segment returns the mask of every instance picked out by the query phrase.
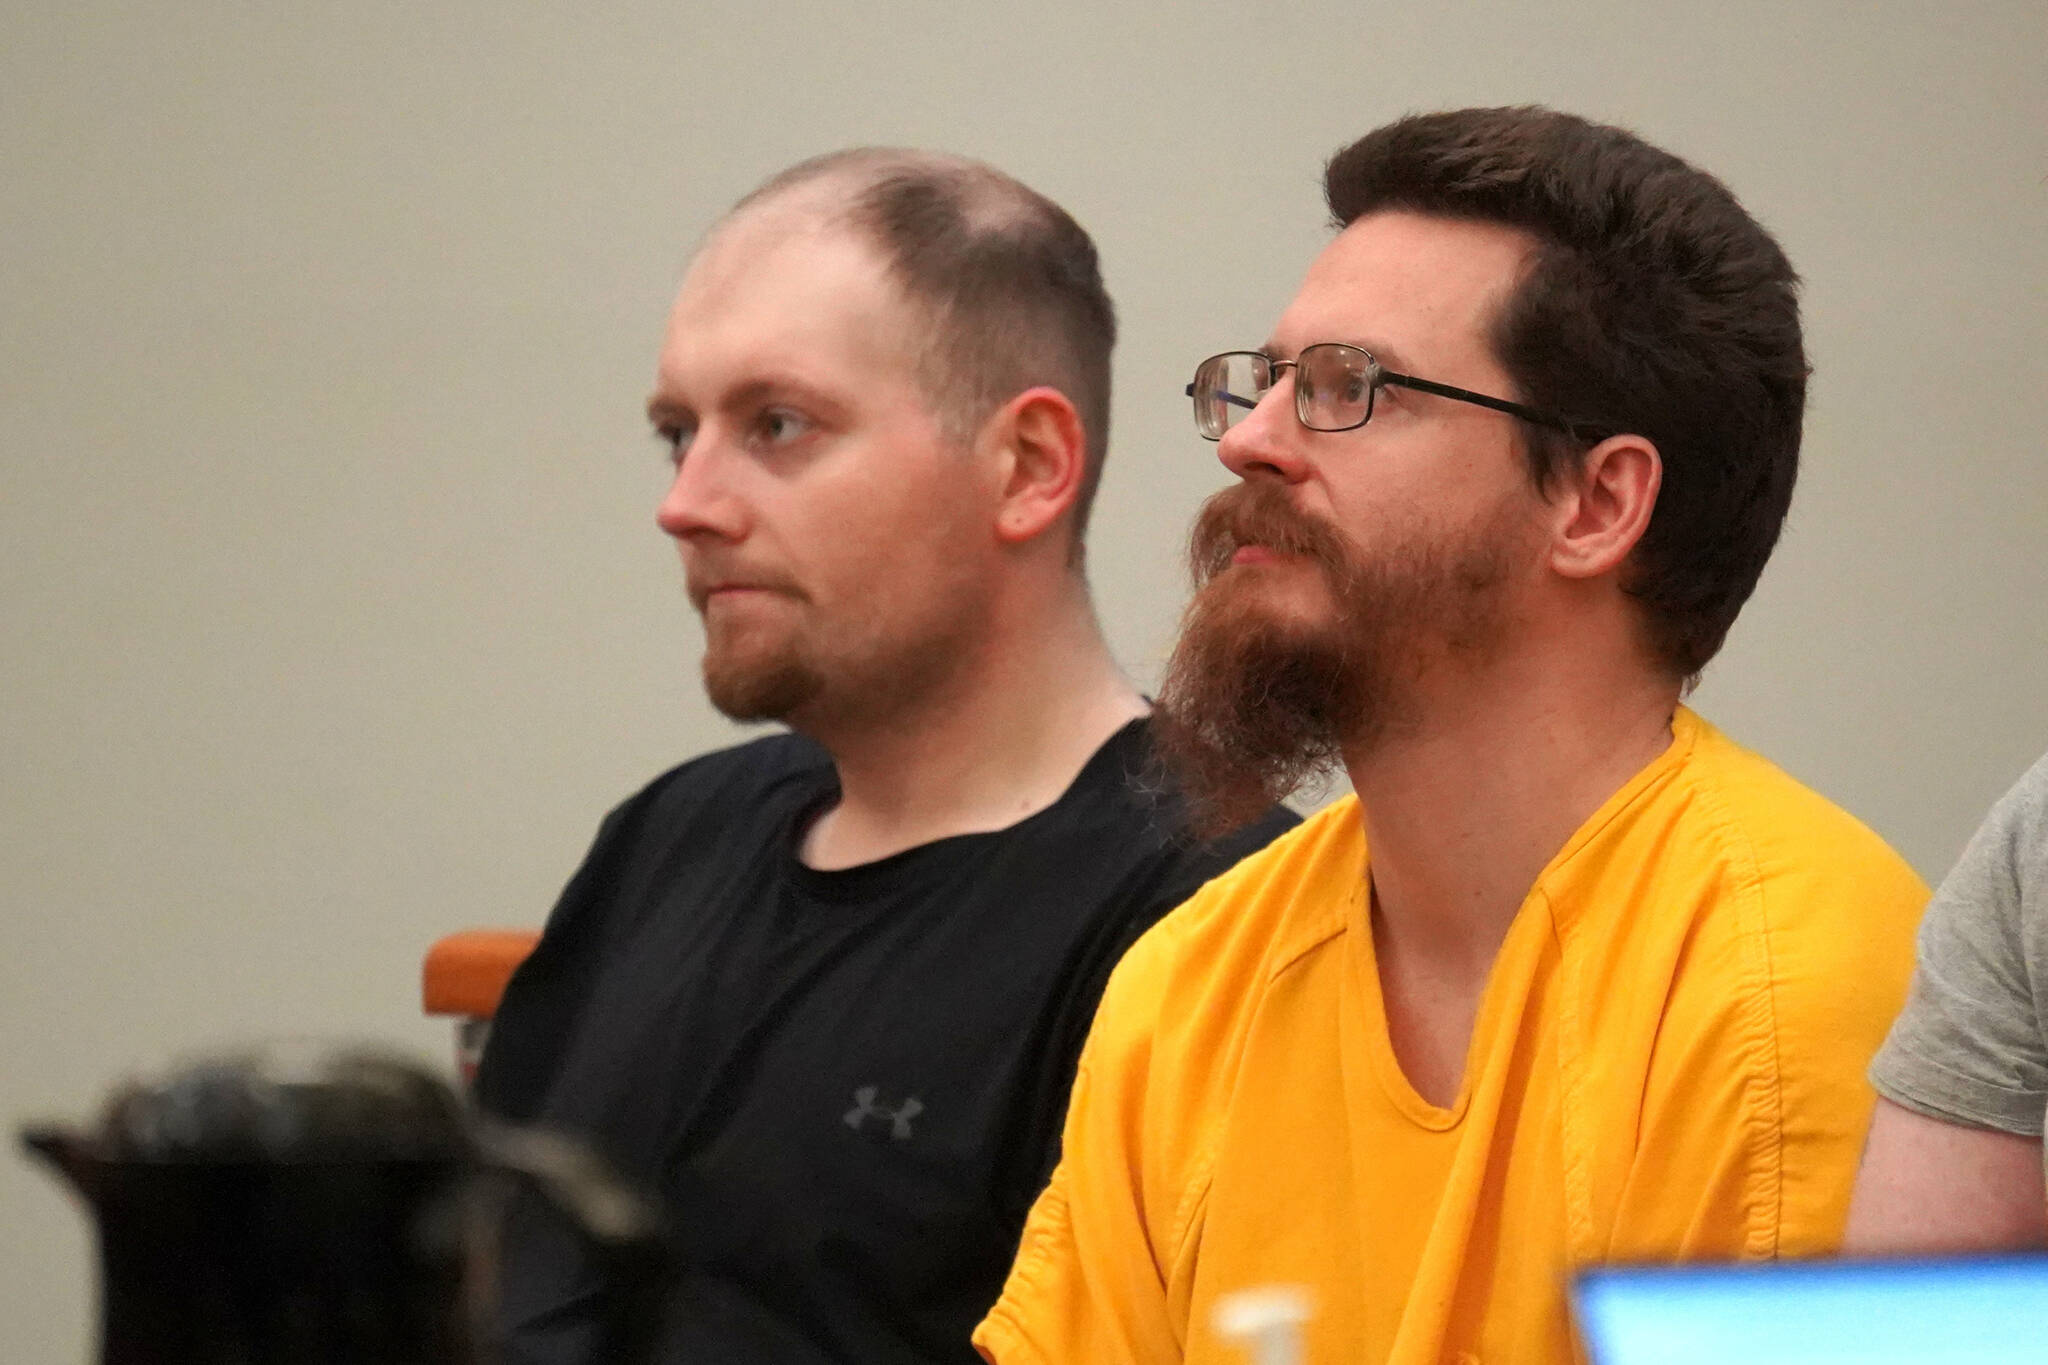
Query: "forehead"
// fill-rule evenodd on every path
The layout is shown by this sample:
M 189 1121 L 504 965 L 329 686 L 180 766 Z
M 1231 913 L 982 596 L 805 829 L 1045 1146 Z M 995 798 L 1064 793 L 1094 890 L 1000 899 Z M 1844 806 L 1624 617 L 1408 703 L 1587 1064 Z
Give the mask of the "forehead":
M 1519 279 L 1534 242 L 1520 230 L 1495 224 L 1454 220 L 1402 211 L 1367 214 L 1346 227 L 1313 261 L 1297 294 L 1276 326 L 1272 341 L 1289 356 L 1303 346 L 1320 341 L 1345 341 L 1375 350 L 1390 366 L 1422 368 L 1434 362 L 1452 362 L 1489 354 L 1488 335 L 1493 319 Z
M 717 229 L 689 266 L 670 314 L 657 375 L 658 388 L 665 391 L 745 381 L 762 369 L 800 369 L 816 382 L 855 385 L 911 383 L 915 360 L 913 310 L 895 283 L 880 252 L 853 231 L 770 208 L 744 212 Z

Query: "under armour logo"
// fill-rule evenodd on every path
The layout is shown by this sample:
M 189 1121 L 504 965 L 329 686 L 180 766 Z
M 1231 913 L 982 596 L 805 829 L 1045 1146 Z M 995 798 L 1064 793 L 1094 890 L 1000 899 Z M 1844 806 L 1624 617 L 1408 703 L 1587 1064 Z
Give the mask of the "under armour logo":
M 843 1120 L 849 1127 L 859 1131 L 868 1118 L 887 1119 L 891 1125 L 891 1137 L 895 1140 L 908 1140 L 912 1135 L 911 1120 L 924 1111 L 924 1104 L 916 1097 L 907 1098 L 901 1106 L 893 1110 L 877 1104 L 879 1088 L 871 1085 L 861 1087 L 854 1092 L 855 1106 L 845 1114 Z

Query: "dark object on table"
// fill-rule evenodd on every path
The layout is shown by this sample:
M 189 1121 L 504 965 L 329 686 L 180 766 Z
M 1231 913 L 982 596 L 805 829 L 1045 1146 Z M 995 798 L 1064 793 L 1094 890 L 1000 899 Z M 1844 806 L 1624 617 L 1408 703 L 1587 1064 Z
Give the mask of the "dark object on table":
M 103 1365 L 468 1365 L 482 1359 L 493 1254 L 488 1229 L 507 1192 L 524 1186 L 557 1208 L 588 1242 L 607 1285 L 605 1361 L 636 1362 L 648 1353 L 669 1273 L 667 1246 L 652 1208 L 578 1145 L 533 1131 L 476 1125 L 447 1085 L 410 1063 L 359 1050 L 295 1060 L 276 1052 L 211 1060 L 115 1095 L 92 1134 L 41 1126 L 23 1131 L 22 1141 L 65 1174 L 98 1217 L 103 1285 Z

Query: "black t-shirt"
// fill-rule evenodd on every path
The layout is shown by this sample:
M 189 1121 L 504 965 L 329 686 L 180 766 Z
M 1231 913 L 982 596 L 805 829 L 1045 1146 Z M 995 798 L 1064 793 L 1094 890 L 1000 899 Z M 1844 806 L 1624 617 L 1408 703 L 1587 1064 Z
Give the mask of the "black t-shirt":
M 685 1264 L 661 1358 L 671 1362 L 976 1361 L 968 1334 L 999 1294 L 1028 1210 L 1052 1169 L 1075 1063 L 1109 972 L 1130 942 L 1202 883 L 1294 823 L 1283 810 L 1213 845 L 1192 842 L 1153 764 L 1142 720 L 1113 735 L 1054 805 L 1002 831 L 946 838 L 846 871 L 815 871 L 797 857 L 805 825 L 838 794 L 830 759 L 807 739 L 781 734 L 682 764 L 613 812 L 503 999 L 477 1080 L 480 1104 L 502 1117 L 581 1135 L 665 1199 Z M 594 1288 L 574 1244 L 528 1208 L 508 1232 L 502 1290 L 510 1362 L 585 1363 Z

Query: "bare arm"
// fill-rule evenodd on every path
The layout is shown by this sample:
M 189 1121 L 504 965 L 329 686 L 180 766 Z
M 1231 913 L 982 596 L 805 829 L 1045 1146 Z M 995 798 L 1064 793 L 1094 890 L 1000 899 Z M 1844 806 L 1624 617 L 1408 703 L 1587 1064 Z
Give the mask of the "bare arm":
M 1856 1256 L 2048 1247 L 2048 1189 L 2044 1189 L 2043 1140 L 1936 1120 L 1880 1098 L 1854 1192 L 1843 1251 Z

